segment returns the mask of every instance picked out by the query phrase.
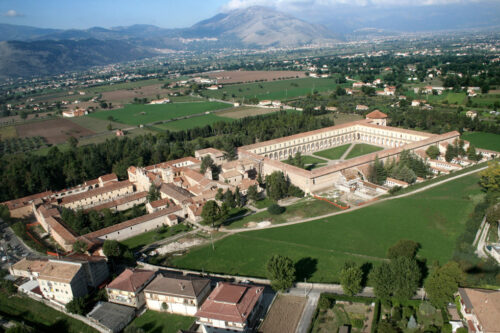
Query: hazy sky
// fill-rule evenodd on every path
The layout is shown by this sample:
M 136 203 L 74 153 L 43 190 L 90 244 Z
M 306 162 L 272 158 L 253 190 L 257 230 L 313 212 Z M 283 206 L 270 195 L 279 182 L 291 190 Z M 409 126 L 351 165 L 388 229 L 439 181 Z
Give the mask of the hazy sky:
M 0 0 L 0 23 L 7 23 L 52 28 L 88 28 L 94 26 L 108 27 L 124 25 L 141 24 L 151 24 L 168 28 L 187 27 L 203 19 L 209 18 L 221 11 L 246 7 L 250 5 L 259 5 L 272 6 L 280 10 L 295 14 L 308 12 L 310 16 L 314 16 L 315 7 L 320 11 L 317 15 L 326 15 L 324 10 L 349 7 L 364 7 L 365 12 L 368 7 L 396 7 L 433 6 L 482 3 L 494 3 L 498 4 L 500 0 Z

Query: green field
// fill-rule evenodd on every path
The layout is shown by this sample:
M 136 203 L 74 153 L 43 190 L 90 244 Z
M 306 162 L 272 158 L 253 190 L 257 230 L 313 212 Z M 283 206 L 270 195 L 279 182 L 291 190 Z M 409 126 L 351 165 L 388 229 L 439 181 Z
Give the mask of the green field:
M 9 138 L 16 138 L 17 136 L 17 134 L 15 126 L 6 126 L 4 127 L 0 127 L 0 140 L 3 140 Z
M 470 142 L 476 147 L 495 151 L 500 152 L 500 135 L 498 134 L 478 132 L 467 132 L 462 135 L 461 138 Z
M 225 94 L 227 99 L 236 98 L 245 98 L 247 99 L 256 97 L 260 100 L 268 99 L 273 100 L 281 100 L 295 97 L 304 96 L 310 93 L 314 90 L 321 92 L 335 90 L 337 86 L 335 79 L 329 78 L 324 78 L 320 79 L 316 78 L 301 78 L 303 79 L 282 80 L 266 82 L 243 84 L 228 85 L 219 90 L 211 91 L 203 91 L 203 95 L 220 99 Z
M 8 297 L 2 292 L 0 292 L 0 314 L 4 319 L 13 320 L 17 322 L 24 322 L 25 324 L 34 328 L 34 332 L 57 332 L 86 333 L 96 332 L 98 331 L 86 325 L 82 322 L 72 318 L 41 303 L 31 299 L 26 296 L 15 295 Z
M 351 145 L 352 144 L 348 144 L 340 146 L 321 151 L 313 153 L 313 155 L 319 156 L 331 160 L 335 160 L 340 159 L 347 150 Z
M 178 315 L 167 313 L 163 313 L 150 310 L 147 310 L 144 314 L 134 320 L 130 325 L 143 329 L 145 332 L 164 333 L 177 333 L 180 329 L 185 330 L 189 329 L 194 322 L 195 318 L 191 317 Z
M 155 230 L 149 231 L 128 239 L 120 242 L 130 249 L 134 250 L 142 247 L 165 238 L 173 236 L 181 232 L 189 231 L 191 229 L 185 224 L 178 224 L 178 225 L 170 227 L 169 226 L 165 232 L 159 232 Z
M 317 158 L 313 156 L 307 155 L 301 156 L 304 163 L 304 169 L 309 170 L 316 168 L 321 167 L 326 165 L 327 161 L 323 159 Z M 281 162 L 283 162 L 289 164 L 287 160 L 286 159 Z
M 192 118 L 173 121 L 162 124 L 157 125 L 153 126 L 158 129 L 165 130 L 176 131 L 189 129 L 197 127 L 202 127 L 207 125 L 211 125 L 217 122 L 223 121 L 226 122 L 234 121 L 235 119 L 224 117 L 219 116 L 212 114 L 197 116 Z
M 346 159 L 349 159 L 357 157 L 371 153 L 383 150 L 384 148 L 367 144 L 355 144 L 355 146 L 354 146 L 346 157 Z
M 210 111 L 228 108 L 228 104 L 216 102 L 195 102 L 191 103 L 175 103 L 159 105 L 128 104 L 123 109 L 109 110 L 92 113 L 87 117 L 89 117 L 106 120 L 111 116 L 117 122 L 125 124 L 134 125 L 147 124 L 197 114 L 201 114 L 205 112 Z
M 339 271 L 346 260 L 351 260 L 361 264 L 368 262 L 375 263 L 385 259 L 387 249 L 401 239 L 411 239 L 421 243 L 419 257 L 426 258 L 429 264 L 437 260 L 441 263 L 445 263 L 451 258 L 457 237 L 464 231 L 466 221 L 473 209 L 478 198 L 482 195 L 478 183 L 478 174 L 473 174 L 435 187 L 431 189 L 406 197 L 385 201 L 350 212 L 310 222 L 272 229 L 245 232 L 229 236 L 215 243 L 215 252 L 208 245 L 191 250 L 186 256 L 172 258 L 172 263 L 175 267 L 248 276 L 265 276 L 265 262 L 274 254 L 282 254 L 291 257 L 294 261 L 305 260 L 317 262 L 311 273 L 311 282 L 338 282 Z
M 138 88 L 151 85 L 168 83 L 174 80 L 165 79 L 161 80 L 157 79 L 151 79 L 149 80 L 142 80 L 130 82 L 125 82 L 113 84 L 108 84 L 84 89 L 85 92 L 90 93 L 100 93 L 104 92 L 115 91 L 125 89 L 131 89 Z
M 77 117 L 75 118 L 69 118 L 69 120 L 81 126 L 97 133 L 108 132 L 107 126 L 110 124 L 112 125 L 112 129 L 116 130 L 117 129 L 124 129 L 124 124 L 107 120 L 108 119 L 101 119 L 94 117 Z

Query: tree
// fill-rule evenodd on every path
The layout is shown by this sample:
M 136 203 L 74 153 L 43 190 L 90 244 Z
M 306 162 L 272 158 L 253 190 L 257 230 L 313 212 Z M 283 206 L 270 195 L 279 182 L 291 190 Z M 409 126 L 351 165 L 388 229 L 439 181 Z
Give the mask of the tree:
M 112 125 L 110 122 L 107 126 L 107 130 L 110 131 L 112 130 Z
M 119 242 L 115 240 L 105 240 L 103 244 L 103 250 L 104 254 L 108 257 L 112 257 L 117 258 L 121 256 L 122 254 L 122 250 Z
M 31 327 L 28 326 L 23 323 L 19 323 L 6 329 L 5 332 L 6 333 L 28 333 L 35 332 L 35 330 Z
M 254 202 L 258 200 L 259 192 L 258 194 L 257 186 L 255 185 L 253 185 L 249 187 L 247 191 L 247 197 Z
M 217 203 L 213 200 L 210 200 L 205 203 L 201 215 L 203 219 L 206 224 L 211 224 L 213 228 L 214 226 L 215 228 L 215 223 L 220 217 L 221 212 L 220 208 Z
M 410 240 L 402 239 L 398 241 L 398 242 L 388 249 L 387 256 L 390 259 L 392 259 L 400 257 L 415 258 L 415 256 L 420 246 L 417 242 Z
M 276 291 L 282 291 L 288 289 L 293 286 L 293 283 L 295 279 L 295 269 L 293 261 L 289 258 L 284 256 L 278 255 L 273 255 L 268 261 L 266 265 L 266 269 L 268 277 L 271 281 L 271 287 Z
M 268 212 L 272 215 L 277 215 L 281 214 L 285 211 L 285 207 L 283 207 L 277 204 L 271 204 L 267 209 Z
M 392 292 L 392 283 L 393 285 L 391 267 L 389 263 L 384 262 L 380 265 L 375 267 L 370 274 L 370 280 L 372 281 L 375 295 L 381 299 L 390 299 Z
M 480 178 L 479 184 L 485 191 L 490 192 L 500 192 L 500 164 L 497 160 L 489 163 L 488 169 L 479 172 Z
M 445 155 L 445 159 L 447 162 L 451 162 L 453 159 L 454 158 L 458 156 L 456 147 L 451 144 L 450 143 L 447 147 Z
M 398 331 L 391 322 L 387 321 L 381 321 L 377 326 L 377 333 L 398 333 Z
M 236 187 L 234 195 L 234 200 L 237 207 L 242 207 L 243 205 L 242 197 L 240 192 L 239 187 Z
M 404 256 L 402 257 L 397 257 L 390 262 L 393 285 L 393 295 L 397 300 L 402 301 L 409 300 L 415 293 L 419 285 L 421 274 L 420 268 L 415 260 Z
M 66 310 L 71 313 L 82 315 L 85 313 L 86 303 L 87 303 L 85 298 L 83 297 L 75 297 L 70 302 L 66 304 Z
M 70 136 L 67 140 L 68 143 L 71 148 L 74 149 L 76 148 L 78 144 L 78 140 L 73 136 Z
M 438 159 L 436 158 L 440 155 L 440 151 L 438 147 L 434 145 L 432 145 L 428 147 L 426 151 L 427 156 L 432 159 Z
M 27 111 L 22 110 L 24 111 L 19 112 L 21 113 L 19 114 L 22 120 L 26 120 L 28 115 L 26 112 Z
M 160 199 L 161 197 L 160 193 L 157 187 L 153 184 L 151 184 L 148 193 L 147 198 L 148 202 L 152 202 Z
M 224 197 L 223 190 L 222 188 L 218 188 L 215 198 L 216 200 L 221 201 L 222 201 Z
M 231 190 L 228 188 L 224 194 L 223 199 L 224 203 L 226 203 L 228 207 L 232 208 L 236 207 L 236 204 L 235 197 Z
M 486 210 L 486 220 L 493 228 L 497 228 L 498 222 L 500 219 L 500 204 L 497 204 L 490 207 Z
M 211 155 L 207 155 L 203 157 L 201 161 L 200 172 L 201 174 L 205 174 L 206 170 L 213 167 L 214 163 L 213 159 L 209 156 Z
M 84 242 L 80 240 L 78 240 L 74 243 L 73 244 L 73 251 L 77 252 L 78 253 L 84 253 L 86 252 L 88 247 L 87 243 Z
M 267 179 L 265 180 L 266 186 L 266 191 L 267 195 L 271 200 L 276 201 L 285 197 L 288 192 L 288 184 L 284 176 L 283 172 L 279 171 L 276 171 L 265 177 Z
M 482 159 L 482 155 L 480 152 L 479 154 L 477 153 L 475 148 L 473 145 L 469 145 L 469 146 L 466 153 L 468 159 L 472 161 L 478 161 Z
M 360 267 L 353 262 L 346 262 L 343 268 L 340 273 L 340 282 L 342 286 L 344 293 L 349 296 L 353 296 L 358 293 L 362 290 L 362 286 L 363 272 Z
M 384 165 L 379 159 L 377 155 L 373 163 L 370 167 L 369 174 L 369 180 L 374 183 L 380 185 L 384 184 L 385 181 L 387 177 L 387 173 L 384 167 Z
M 457 292 L 459 284 L 464 280 L 463 273 L 459 266 L 456 262 L 450 262 L 441 267 L 437 266 L 428 277 L 425 282 L 425 290 L 428 295 L 431 302 L 434 306 L 439 307 L 443 306 L 448 302 L 453 301 L 453 295 Z

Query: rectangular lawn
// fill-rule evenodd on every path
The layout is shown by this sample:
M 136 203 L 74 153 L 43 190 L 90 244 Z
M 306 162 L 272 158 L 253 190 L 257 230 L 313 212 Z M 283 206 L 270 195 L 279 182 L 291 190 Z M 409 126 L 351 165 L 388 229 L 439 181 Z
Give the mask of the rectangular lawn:
M 191 103 L 175 103 L 159 105 L 127 104 L 123 109 L 100 111 L 92 113 L 88 116 L 100 119 L 108 120 L 109 117 L 113 117 L 114 121 L 121 123 L 132 125 L 148 124 L 156 122 L 197 114 L 201 114 L 210 111 L 222 109 L 230 107 L 230 104 L 215 102 L 195 102 Z
M 175 267 L 248 276 L 265 277 L 265 262 L 274 254 L 287 255 L 295 261 L 305 260 L 311 264 L 308 281 L 321 282 L 339 282 L 339 270 L 347 259 L 361 264 L 366 263 L 379 263 L 386 258 L 387 249 L 401 239 L 411 239 L 421 244 L 418 256 L 426 259 L 428 263 L 439 261 L 442 265 L 451 259 L 457 237 L 465 230 L 465 223 L 475 204 L 471 198 L 481 194 L 476 173 L 406 197 L 389 200 L 355 210 L 310 222 L 270 229 L 245 232 L 229 236 L 215 243 L 215 251 L 208 245 L 193 249 L 187 255 L 173 258 L 171 262 Z
M 384 149 L 384 148 L 367 144 L 355 144 L 355 146 L 354 146 L 346 157 L 346 159 L 349 159 L 364 155 L 378 151 L 380 151 Z
M 348 144 L 340 146 L 321 151 L 313 153 L 313 155 L 319 156 L 331 160 L 335 160 L 340 159 L 350 146 L 352 144 Z
M 465 132 L 461 137 L 461 138 L 470 142 L 476 147 L 495 151 L 500 152 L 500 135 L 491 133 L 475 132 Z
M 144 314 L 134 320 L 130 325 L 144 330 L 144 332 L 167 333 L 176 333 L 180 330 L 185 330 L 189 329 L 194 322 L 195 318 L 187 316 L 183 316 L 179 315 L 161 312 L 151 311 L 153 310 L 147 310 Z

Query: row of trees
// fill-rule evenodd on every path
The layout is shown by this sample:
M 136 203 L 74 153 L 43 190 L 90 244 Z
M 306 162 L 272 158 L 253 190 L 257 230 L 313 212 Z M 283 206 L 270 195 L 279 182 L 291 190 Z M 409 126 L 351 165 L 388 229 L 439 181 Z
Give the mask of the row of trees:
M 370 166 L 368 174 L 368 179 L 375 184 L 383 185 L 387 178 L 390 177 L 404 181 L 410 184 L 414 183 L 418 177 L 426 178 L 430 173 L 429 166 L 420 158 L 407 150 L 401 152 L 398 162 L 393 159 L 384 164 L 384 163 L 377 158 L 375 160 Z

